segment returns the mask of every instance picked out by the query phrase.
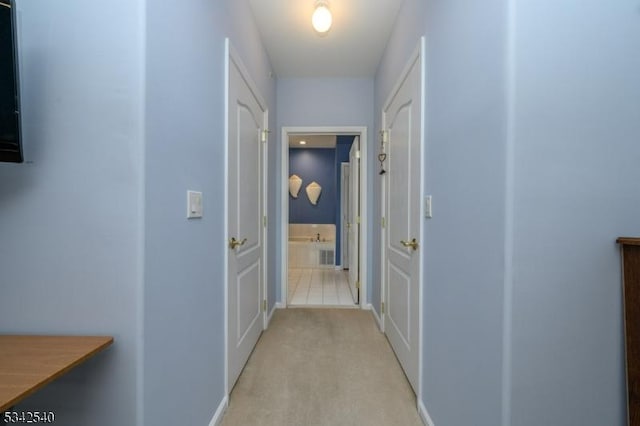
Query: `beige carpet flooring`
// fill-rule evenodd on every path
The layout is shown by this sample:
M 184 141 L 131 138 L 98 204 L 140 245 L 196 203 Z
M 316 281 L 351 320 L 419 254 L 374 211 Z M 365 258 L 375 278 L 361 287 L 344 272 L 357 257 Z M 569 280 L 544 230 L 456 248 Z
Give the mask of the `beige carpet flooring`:
M 262 335 L 230 396 L 230 402 L 221 424 L 225 426 L 278 425 L 312 426 L 401 425 L 422 425 L 416 406 L 415 396 L 385 337 L 377 328 L 370 312 L 353 309 L 313 309 L 300 308 L 276 310 L 268 330 Z

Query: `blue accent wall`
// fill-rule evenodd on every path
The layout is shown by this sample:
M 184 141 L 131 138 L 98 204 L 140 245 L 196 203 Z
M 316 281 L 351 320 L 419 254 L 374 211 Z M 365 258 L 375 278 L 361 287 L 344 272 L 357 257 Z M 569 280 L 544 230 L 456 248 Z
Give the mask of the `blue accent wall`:
M 320 224 L 336 224 L 336 216 L 337 192 L 335 154 L 336 150 L 332 148 L 324 149 L 296 149 L 290 149 L 289 156 L 289 175 L 297 174 L 302 180 L 302 185 L 297 198 L 293 198 L 289 193 L 289 223 Z M 306 187 L 315 180 L 322 188 L 321 194 L 316 205 L 311 203 L 306 193 Z

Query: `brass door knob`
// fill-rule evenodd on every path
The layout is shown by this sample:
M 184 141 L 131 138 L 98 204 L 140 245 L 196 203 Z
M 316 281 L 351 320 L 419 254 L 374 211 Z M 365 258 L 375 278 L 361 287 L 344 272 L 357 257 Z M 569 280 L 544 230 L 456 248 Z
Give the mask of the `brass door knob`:
M 410 248 L 415 251 L 419 246 L 419 245 L 416 239 L 414 238 L 410 241 L 406 241 L 402 240 L 400 241 L 403 246 L 409 248 Z
M 247 240 L 247 238 L 245 238 L 241 240 L 236 240 L 235 236 L 234 238 L 233 236 L 229 241 L 229 248 L 233 250 L 234 249 L 245 244 Z

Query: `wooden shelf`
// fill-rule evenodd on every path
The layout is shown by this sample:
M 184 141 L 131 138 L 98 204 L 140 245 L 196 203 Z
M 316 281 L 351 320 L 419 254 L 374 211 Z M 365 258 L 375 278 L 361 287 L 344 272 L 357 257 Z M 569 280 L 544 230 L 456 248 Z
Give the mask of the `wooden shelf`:
M 617 243 L 624 245 L 640 245 L 640 237 L 621 237 L 617 239 Z
M 106 348 L 113 343 L 113 336 L 46 336 L 24 335 L 0 335 L 0 412 L 5 411 L 25 398 Z
M 623 317 L 624 321 L 627 394 L 627 413 L 629 426 L 640 426 L 640 238 L 618 238 L 617 242 L 621 244 L 623 288 Z

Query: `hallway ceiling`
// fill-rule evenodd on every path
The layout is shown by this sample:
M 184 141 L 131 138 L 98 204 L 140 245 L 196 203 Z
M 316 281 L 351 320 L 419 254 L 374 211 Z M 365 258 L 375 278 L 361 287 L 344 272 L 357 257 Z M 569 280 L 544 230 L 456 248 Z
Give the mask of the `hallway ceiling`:
M 333 16 L 333 24 L 327 35 L 319 36 L 311 26 L 311 17 L 315 7 L 315 0 L 249 0 L 260 33 L 277 77 L 373 77 L 392 29 L 398 11 L 403 0 L 329 0 L 329 6 Z
M 290 133 L 289 140 L 289 144 L 290 148 L 301 148 L 305 149 L 312 148 L 336 148 L 336 135 L 324 135 L 326 134 L 319 135 L 305 134 L 297 135 L 295 134 L 291 135 Z M 301 146 L 300 141 L 304 141 L 307 143 Z

